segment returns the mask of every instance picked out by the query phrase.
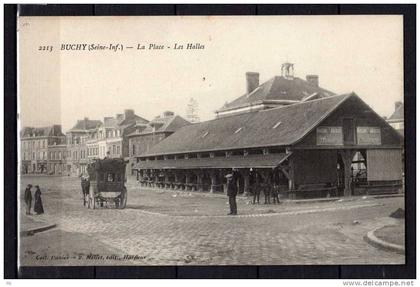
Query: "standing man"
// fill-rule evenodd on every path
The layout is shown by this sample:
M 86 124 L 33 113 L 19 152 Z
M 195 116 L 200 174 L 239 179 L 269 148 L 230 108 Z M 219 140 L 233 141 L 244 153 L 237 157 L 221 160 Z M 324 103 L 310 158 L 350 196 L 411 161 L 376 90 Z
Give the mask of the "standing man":
M 237 207 L 236 203 L 237 187 L 235 170 L 233 169 L 231 174 L 226 175 L 227 181 L 227 196 L 229 197 L 230 213 L 227 214 L 229 215 L 237 215 Z
M 26 190 L 25 188 L 24 199 L 26 206 L 26 214 L 29 215 L 31 214 L 30 211 L 31 210 L 32 196 L 31 190 L 32 186 L 31 184 L 28 184 Z

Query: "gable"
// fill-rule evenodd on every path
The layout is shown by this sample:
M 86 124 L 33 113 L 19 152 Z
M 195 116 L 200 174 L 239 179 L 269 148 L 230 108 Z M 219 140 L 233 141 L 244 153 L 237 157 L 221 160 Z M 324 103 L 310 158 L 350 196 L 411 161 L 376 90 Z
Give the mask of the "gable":
M 391 146 L 398 147 L 402 146 L 402 137 L 382 118 L 377 114 L 365 103 L 359 97 L 352 97 L 343 103 L 327 117 L 309 132 L 297 145 L 301 147 L 312 147 L 345 146 L 382 146 L 387 147 Z M 341 128 L 341 135 L 329 135 L 330 139 L 324 144 L 320 143 L 320 137 L 323 137 L 318 128 L 324 128 Z M 351 132 L 347 131 L 346 125 L 351 123 L 354 128 Z M 345 141 L 346 135 L 353 138 L 353 142 Z M 373 133 L 380 130 L 380 136 Z M 341 138 L 342 142 L 338 142 Z

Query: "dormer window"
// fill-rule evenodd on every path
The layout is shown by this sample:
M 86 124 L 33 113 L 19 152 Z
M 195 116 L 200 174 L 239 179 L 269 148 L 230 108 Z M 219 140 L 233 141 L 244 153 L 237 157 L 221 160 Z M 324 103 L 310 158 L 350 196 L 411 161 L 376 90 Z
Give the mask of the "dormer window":
M 202 135 L 202 138 L 206 137 L 209 133 L 208 131 L 206 132 Z
M 239 133 L 242 129 L 242 127 L 238 128 L 234 133 L 236 134 Z
M 273 126 L 273 129 L 276 129 L 280 124 L 281 126 L 281 123 L 283 122 L 279 121 Z

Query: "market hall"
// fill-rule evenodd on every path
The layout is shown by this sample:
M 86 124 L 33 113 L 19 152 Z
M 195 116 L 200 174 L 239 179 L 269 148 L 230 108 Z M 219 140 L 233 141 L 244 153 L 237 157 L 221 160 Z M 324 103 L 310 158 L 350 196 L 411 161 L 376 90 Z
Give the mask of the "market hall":
M 355 94 L 350 94 L 325 97 L 293 104 L 239 114 L 230 115 L 183 127 L 141 155 L 137 165 L 139 182 L 143 185 L 174 189 L 220 192 L 226 191 L 225 175 L 236 169 L 239 175 L 237 182 L 239 193 L 248 194 L 255 183 L 277 187 L 282 194 L 292 197 L 347 196 L 387 191 L 392 192 L 398 191 L 402 186 L 402 138 L 394 129 Z

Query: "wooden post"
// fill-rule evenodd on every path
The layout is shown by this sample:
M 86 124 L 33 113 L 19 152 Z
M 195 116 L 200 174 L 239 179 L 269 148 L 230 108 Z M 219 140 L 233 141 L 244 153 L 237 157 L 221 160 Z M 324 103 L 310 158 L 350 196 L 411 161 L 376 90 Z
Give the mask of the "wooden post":
M 224 193 L 228 192 L 227 191 L 227 183 L 225 181 L 224 176 L 225 178 L 225 174 L 224 170 L 219 170 L 219 174 L 222 185 L 223 190 L 221 191 Z
M 351 150 L 341 150 L 339 153 L 341 157 L 344 164 L 344 196 L 347 197 L 351 196 L 351 175 L 351 166 L 353 157 L 355 152 Z
M 250 194 L 250 174 L 249 169 L 241 169 L 240 172 L 243 178 L 244 185 L 243 186 L 244 189 L 243 196 L 249 196 Z
M 191 174 L 188 170 L 185 174 L 185 190 L 190 190 L 190 188 L 189 184 L 191 183 L 190 178 L 191 180 Z

